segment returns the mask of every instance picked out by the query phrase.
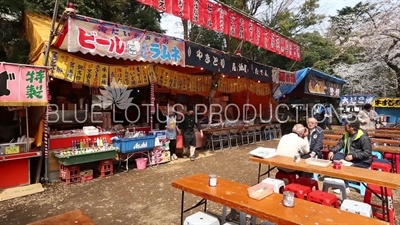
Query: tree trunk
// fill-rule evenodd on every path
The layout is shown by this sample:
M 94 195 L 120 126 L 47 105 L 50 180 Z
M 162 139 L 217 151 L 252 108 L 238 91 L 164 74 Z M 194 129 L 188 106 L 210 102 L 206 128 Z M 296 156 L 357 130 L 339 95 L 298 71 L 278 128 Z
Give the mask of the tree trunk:
M 182 18 L 183 33 L 184 40 L 189 40 L 189 34 L 188 21 L 183 19 Z

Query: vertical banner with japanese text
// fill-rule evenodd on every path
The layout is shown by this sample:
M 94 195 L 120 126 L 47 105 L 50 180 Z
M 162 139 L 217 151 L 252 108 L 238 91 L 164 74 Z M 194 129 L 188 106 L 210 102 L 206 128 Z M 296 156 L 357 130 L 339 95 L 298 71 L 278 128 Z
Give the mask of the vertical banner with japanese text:
M 59 48 L 71 52 L 81 52 L 85 54 L 89 53 L 93 55 L 97 55 L 111 57 L 119 59 L 141 61 L 174 65 L 185 66 L 185 59 L 184 48 L 185 44 L 183 40 L 163 35 L 131 28 L 103 22 L 95 20 L 86 20 L 77 16 L 77 18 L 68 18 L 68 37 L 60 44 Z
M 48 98 L 46 90 L 47 86 L 47 68 L 20 64 L 12 64 L 2 63 L 0 66 L 0 106 L 47 106 L 48 102 Z
M 143 4 L 151 6 L 158 10 L 177 16 L 198 25 L 253 44 L 267 50 L 299 62 L 301 59 L 301 51 L 300 44 L 257 22 L 252 18 L 238 12 L 216 2 L 209 0 L 155 0 L 151 1 L 147 0 L 138 0 Z

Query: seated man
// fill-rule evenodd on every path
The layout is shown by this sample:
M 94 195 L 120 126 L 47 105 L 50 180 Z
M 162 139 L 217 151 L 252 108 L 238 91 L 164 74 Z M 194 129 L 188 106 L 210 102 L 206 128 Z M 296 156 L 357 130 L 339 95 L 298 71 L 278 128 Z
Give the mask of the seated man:
M 306 128 L 301 124 L 296 124 L 293 128 L 291 133 L 282 136 L 282 137 L 279 142 L 277 149 L 277 154 L 280 155 L 290 157 L 294 159 L 294 156 L 299 153 L 301 158 L 309 158 L 310 156 L 310 152 L 309 143 L 307 138 L 308 134 L 308 129 Z M 297 171 L 283 168 L 278 168 L 279 171 L 286 173 L 292 173 Z
M 328 157 L 331 160 L 345 160 L 353 163 L 353 166 L 358 167 L 365 168 L 369 168 L 372 162 L 372 148 L 370 139 L 368 135 L 364 130 L 360 129 L 360 121 L 356 117 L 352 117 L 347 119 L 345 126 L 345 132 L 342 138 L 335 147 L 330 150 Z M 348 185 L 348 181 L 345 181 L 346 187 L 347 187 L 346 191 L 349 192 L 350 190 Z M 334 193 L 340 193 L 340 190 L 335 190 Z
M 324 137 L 324 130 L 320 127 L 318 126 L 318 122 L 315 118 L 311 117 L 309 119 L 308 117 L 307 125 L 309 130 L 309 134 L 308 139 L 310 147 L 310 156 L 315 158 L 315 154 L 318 158 L 322 158 L 323 141 Z

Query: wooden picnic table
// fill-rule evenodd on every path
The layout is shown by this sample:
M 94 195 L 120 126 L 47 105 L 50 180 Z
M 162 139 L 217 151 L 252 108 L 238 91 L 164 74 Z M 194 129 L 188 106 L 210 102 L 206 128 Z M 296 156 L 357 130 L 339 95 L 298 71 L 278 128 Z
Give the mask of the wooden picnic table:
M 331 166 L 327 167 L 323 167 L 306 164 L 304 158 L 298 163 L 294 162 L 293 158 L 289 157 L 281 156 L 276 156 L 268 159 L 266 159 L 255 157 L 250 157 L 250 161 L 259 163 L 261 169 L 261 164 L 264 164 L 275 167 L 279 167 L 293 170 L 297 170 L 310 173 L 317 173 L 323 175 L 357 182 L 361 182 L 373 184 L 389 188 L 400 188 L 400 174 L 396 174 L 361 168 L 350 166 L 342 166 L 341 170 L 334 169 Z
M 30 223 L 27 225 L 96 225 L 91 219 L 80 210 L 74 210 L 56 216 L 47 218 L 36 222 Z
M 365 185 L 364 183 L 373 184 L 381 187 L 381 195 L 374 193 L 381 199 L 383 211 L 384 219 L 390 217 L 389 210 L 384 210 L 389 208 L 389 198 L 391 198 L 387 193 L 387 188 L 391 188 L 395 189 L 400 187 L 400 174 L 383 172 L 376 170 L 372 170 L 350 166 L 342 166 L 340 170 L 335 169 L 331 166 L 327 167 L 323 167 L 306 164 L 304 159 L 297 163 L 292 157 L 277 156 L 267 159 L 254 157 L 250 157 L 250 161 L 259 163 L 258 174 L 258 181 L 260 181 L 260 177 L 267 174 L 270 175 L 270 171 L 277 167 L 311 173 L 316 173 L 327 176 L 352 181 L 359 182 Z M 268 165 L 268 170 L 261 175 L 261 168 L 262 164 Z M 370 188 L 367 185 L 366 188 Z
M 209 200 L 254 216 L 261 219 L 267 220 L 273 223 L 281 225 L 319 224 L 329 225 L 346 224 L 350 221 L 354 224 L 389 224 L 376 219 L 369 218 L 326 206 L 321 205 L 300 199 L 295 199 L 295 205 L 292 209 L 282 205 L 283 195 L 275 193 L 261 200 L 256 200 L 248 197 L 247 185 L 227 180 L 222 178 L 218 178 L 218 183 L 216 187 L 210 187 L 208 184 L 208 175 L 204 174 L 197 174 L 187 177 L 181 178 L 172 182 L 172 187 L 182 190 L 181 215 L 181 224 L 183 224 L 183 213 L 187 211 L 184 210 L 184 194 L 186 191 L 203 199 L 195 206 L 198 207 L 204 204 L 204 211 L 206 211 L 207 200 Z

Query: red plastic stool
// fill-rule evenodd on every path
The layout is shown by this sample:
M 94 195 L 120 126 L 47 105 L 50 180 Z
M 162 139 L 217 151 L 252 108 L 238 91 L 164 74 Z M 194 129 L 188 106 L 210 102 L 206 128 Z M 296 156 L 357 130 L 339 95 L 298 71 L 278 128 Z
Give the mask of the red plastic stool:
M 291 183 L 293 184 L 286 185 L 284 189 L 285 191 L 289 191 L 294 193 L 295 195 L 295 197 L 302 199 L 306 199 L 306 195 L 307 195 L 312 192 L 311 188 L 307 186 L 304 186 L 299 184 Z
M 392 168 L 392 165 L 390 163 L 386 163 L 377 161 L 373 161 L 370 168 L 372 169 L 370 170 L 380 170 L 384 172 L 391 172 Z
M 307 195 L 307 200 L 313 202 L 327 206 L 332 206 L 336 208 L 338 208 L 338 200 L 336 196 L 336 195 L 329 193 L 317 190 L 312 192 Z
M 113 175 L 113 160 L 111 159 L 107 160 L 105 160 L 101 161 L 97 168 L 97 172 L 98 172 L 101 178 Z
M 278 171 L 275 176 L 276 179 L 280 179 L 281 180 L 286 179 L 288 180 L 288 184 L 294 183 L 297 177 L 297 174 L 295 173 L 285 173 Z
M 400 173 L 400 154 L 385 153 L 384 155 L 384 159 L 386 159 L 390 161 L 391 162 L 395 162 L 396 165 L 391 165 L 393 166 L 392 171 L 393 169 L 393 173 Z
M 381 212 L 377 212 L 377 210 L 381 210 L 382 209 L 382 205 L 374 204 L 371 202 L 373 193 L 374 192 L 379 195 L 383 195 L 382 194 L 380 186 L 368 184 L 368 188 L 366 188 L 366 190 L 364 198 L 364 203 L 370 204 L 372 206 L 373 212 L 373 216 L 380 219 L 383 219 L 383 216 Z M 389 203 L 389 209 L 385 208 L 385 211 L 389 210 L 389 221 L 391 225 L 395 225 L 395 214 L 393 200 L 393 193 L 392 189 L 388 188 L 387 189 L 387 196 Z
M 306 186 L 310 187 L 310 188 L 312 191 L 314 187 L 316 189 L 314 190 L 319 190 L 318 182 L 316 180 L 306 177 L 298 177 L 300 178 L 296 179 L 294 183 L 304 185 L 302 186 Z

